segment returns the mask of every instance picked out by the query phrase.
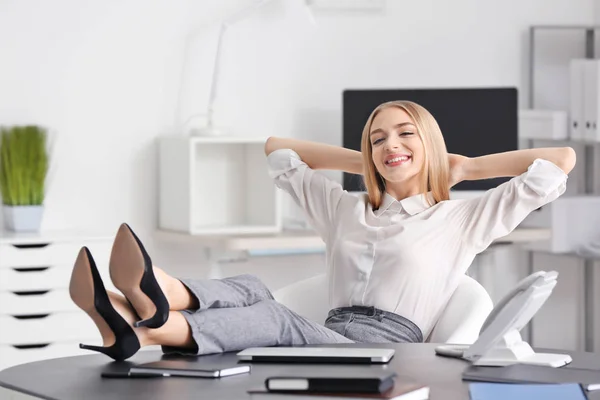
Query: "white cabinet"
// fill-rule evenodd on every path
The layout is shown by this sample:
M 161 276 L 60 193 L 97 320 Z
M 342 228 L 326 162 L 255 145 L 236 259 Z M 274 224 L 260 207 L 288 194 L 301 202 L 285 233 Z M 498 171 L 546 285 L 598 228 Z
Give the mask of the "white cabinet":
M 159 150 L 159 229 L 181 232 L 193 235 L 247 234 L 279 232 L 281 228 L 281 195 L 268 174 L 264 145 L 267 138 L 165 136 L 160 139 Z
M 77 232 L 52 232 L 28 234 L 6 233 L 0 232 L 0 370 L 19 364 L 54 357 L 62 357 L 91 353 L 78 348 L 80 342 L 88 342 L 101 345 L 100 334 L 91 319 L 71 301 L 68 290 L 73 264 L 81 247 L 87 245 L 93 255 L 107 290 L 116 290 L 109 280 L 108 263 L 113 238 L 109 235 L 93 235 Z

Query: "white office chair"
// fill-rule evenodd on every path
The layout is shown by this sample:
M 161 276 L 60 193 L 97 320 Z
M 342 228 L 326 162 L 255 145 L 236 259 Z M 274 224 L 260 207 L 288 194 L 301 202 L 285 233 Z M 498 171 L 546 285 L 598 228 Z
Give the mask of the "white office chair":
M 482 325 L 493 308 L 493 303 L 485 289 L 475 280 L 465 275 L 449 301 L 426 342 L 436 343 L 469 344 L 475 343 Z M 284 287 L 274 292 L 275 299 L 300 315 L 314 322 L 323 324 L 329 310 L 327 279 L 325 273 Z

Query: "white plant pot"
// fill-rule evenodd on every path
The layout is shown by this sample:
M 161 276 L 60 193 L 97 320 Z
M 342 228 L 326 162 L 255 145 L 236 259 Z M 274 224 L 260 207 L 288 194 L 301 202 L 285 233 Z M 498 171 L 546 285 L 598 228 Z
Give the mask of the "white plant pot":
M 10 206 L 4 205 L 3 208 L 4 218 L 4 222 L 7 229 L 17 232 L 35 232 L 40 230 L 41 222 L 44 209 L 44 205 L 34 206 Z

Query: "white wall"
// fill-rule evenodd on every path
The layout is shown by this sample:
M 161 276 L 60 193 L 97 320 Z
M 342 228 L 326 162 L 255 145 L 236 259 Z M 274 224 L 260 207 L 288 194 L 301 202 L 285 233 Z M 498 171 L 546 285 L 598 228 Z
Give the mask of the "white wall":
M 55 165 L 46 203 L 44 229 L 85 228 L 114 231 L 122 220 L 129 222 L 145 240 L 156 262 L 175 272 L 202 276 L 203 253 L 200 249 L 152 241 L 157 218 L 156 139 L 161 134 L 181 134 L 182 121 L 205 108 L 215 40 L 215 21 L 251 1 L 247 0 L 153 0 L 82 0 L 28 1 L 6 0 L 0 3 L 0 124 L 40 123 L 56 130 Z M 527 28 L 532 24 L 592 24 L 598 0 L 517 0 L 497 1 L 459 0 L 450 2 L 441 0 L 402 1 L 389 0 L 385 13 L 316 13 L 317 27 L 310 27 L 295 0 L 276 0 L 234 27 L 228 33 L 217 121 L 239 135 L 292 136 L 341 144 L 341 91 L 346 88 L 519 86 L 522 103 L 527 97 Z M 270 269 L 260 269 L 276 285 L 283 283 L 270 273 L 278 269 L 311 264 L 313 274 L 323 260 L 316 255 L 297 258 L 269 259 Z M 259 261 L 232 266 L 232 271 L 253 270 Z

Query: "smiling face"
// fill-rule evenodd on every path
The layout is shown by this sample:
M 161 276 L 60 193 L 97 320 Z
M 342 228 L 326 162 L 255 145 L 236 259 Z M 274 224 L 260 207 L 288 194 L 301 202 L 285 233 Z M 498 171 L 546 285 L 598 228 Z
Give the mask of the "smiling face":
M 363 173 L 365 186 L 371 206 L 375 209 L 379 208 L 386 192 L 398 200 L 421 193 L 426 194 L 425 198 L 430 205 L 449 199 L 449 169 L 448 154 L 440 128 L 432 114 L 420 105 L 410 101 L 398 100 L 380 104 L 371 114 L 365 123 L 361 140 L 361 150 L 364 168 Z
M 379 174 L 384 178 L 387 188 L 403 186 L 401 192 L 414 192 L 419 190 L 419 180 L 425 158 L 425 150 L 422 140 L 412 119 L 404 110 L 398 107 L 389 107 L 380 111 L 373 120 L 369 136 L 372 152 L 372 160 Z

